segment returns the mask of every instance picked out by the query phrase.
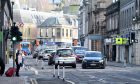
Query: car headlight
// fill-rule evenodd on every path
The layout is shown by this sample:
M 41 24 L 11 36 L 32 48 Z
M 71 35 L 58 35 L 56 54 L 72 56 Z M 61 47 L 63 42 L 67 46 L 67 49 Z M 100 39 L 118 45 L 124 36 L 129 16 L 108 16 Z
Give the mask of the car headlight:
M 84 59 L 83 62 L 87 62 L 88 61 Z
M 101 60 L 98 62 L 102 62 L 101 63 L 105 60 Z

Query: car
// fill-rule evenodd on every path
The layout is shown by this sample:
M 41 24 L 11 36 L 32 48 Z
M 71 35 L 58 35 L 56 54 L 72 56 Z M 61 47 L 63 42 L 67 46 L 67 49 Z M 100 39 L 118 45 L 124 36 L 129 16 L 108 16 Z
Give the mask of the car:
M 37 58 L 38 54 L 38 51 L 34 51 L 32 55 L 34 57 L 32 58 Z
M 43 60 L 48 60 L 49 56 L 51 56 L 51 53 L 55 51 L 52 49 L 45 49 L 44 52 L 43 50 L 41 55 L 43 56 Z
M 55 51 L 51 52 L 51 53 L 48 58 L 48 65 L 50 65 L 54 64 L 54 58 L 56 51 Z
M 38 58 L 39 54 L 39 53 L 42 49 L 38 50 L 35 50 L 32 55 L 34 59 L 35 58 Z
M 55 67 L 56 69 L 58 65 L 58 63 L 61 67 L 63 64 L 64 63 L 64 66 L 73 66 L 71 67 L 76 68 L 76 58 L 74 54 L 72 49 L 70 48 L 60 48 L 62 49 L 57 49 L 54 57 Z
M 88 67 L 93 67 L 97 66 L 103 69 L 105 68 L 106 58 L 100 51 L 86 51 L 84 57 L 82 61 L 82 68 L 84 69 Z
M 89 50 L 88 49 L 84 47 L 80 46 L 72 46 L 71 48 L 73 49 L 74 53 L 76 56 L 76 61 L 78 62 L 82 62 L 82 60 L 84 56 L 85 51 Z

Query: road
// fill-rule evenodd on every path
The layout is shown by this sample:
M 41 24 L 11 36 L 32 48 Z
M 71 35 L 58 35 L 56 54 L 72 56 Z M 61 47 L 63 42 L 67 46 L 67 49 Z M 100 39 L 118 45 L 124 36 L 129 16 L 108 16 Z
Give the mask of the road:
M 83 69 L 82 70 L 81 65 L 79 62 L 76 69 L 70 67 L 66 67 L 65 71 L 66 75 L 65 76 L 65 80 L 69 81 L 72 84 L 140 84 L 140 67 L 126 67 L 124 68 L 120 67 L 108 66 L 107 65 L 105 69 L 91 68 L 87 69 Z M 53 76 L 53 66 L 48 66 L 47 61 L 44 62 L 44 69 L 42 69 L 41 64 L 41 62 L 37 63 L 36 60 L 37 59 L 27 58 L 26 57 L 26 61 L 31 64 L 31 69 L 35 69 L 34 70 L 36 74 L 34 75 L 27 75 L 30 76 L 32 78 L 36 79 L 38 83 L 39 84 L 47 84 L 44 82 L 48 80 L 49 79 L 54 80 L 58 81 L 56 80 L 60 80 L 62 79 L 58 79 L 56 78 L 57 76 L 57 68 L 56 71 L 56 76 L 54 79 Z M 60 78 L 62 77 L 62 68 L 61 66 L 60 73 Z

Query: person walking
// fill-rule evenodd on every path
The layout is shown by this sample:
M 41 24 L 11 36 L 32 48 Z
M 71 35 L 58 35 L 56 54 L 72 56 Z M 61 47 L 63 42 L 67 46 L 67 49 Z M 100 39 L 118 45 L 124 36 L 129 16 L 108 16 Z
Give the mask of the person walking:
M 15 59 L 16 63 L 16 76 L 19 77 L 19 72 L 20 68 L 23 64 L 22 51 L 20 50 L 18 50 L 16 54 L 16 61 Z

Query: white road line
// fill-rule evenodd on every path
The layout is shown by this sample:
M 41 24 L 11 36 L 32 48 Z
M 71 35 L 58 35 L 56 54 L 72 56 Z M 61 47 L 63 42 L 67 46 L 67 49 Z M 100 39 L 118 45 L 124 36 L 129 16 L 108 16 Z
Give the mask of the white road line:
M 69 80 L 64 80 L 65 81 L 71 83 L 71 84 L 75 84 L 75 83 Z M 63 79 L 61 76 L 60 79 L 62 79 L 63 80 Z
M 30 70 L 34 71 L 36 76 L 37 74 L 38 76 L 38 70 L 32 67 L 31 68 Z
M 31 80 L 31 84 L 38 84 L 36 80 L 37 79 L 32 79 L 31 77 L 30 82 Z

